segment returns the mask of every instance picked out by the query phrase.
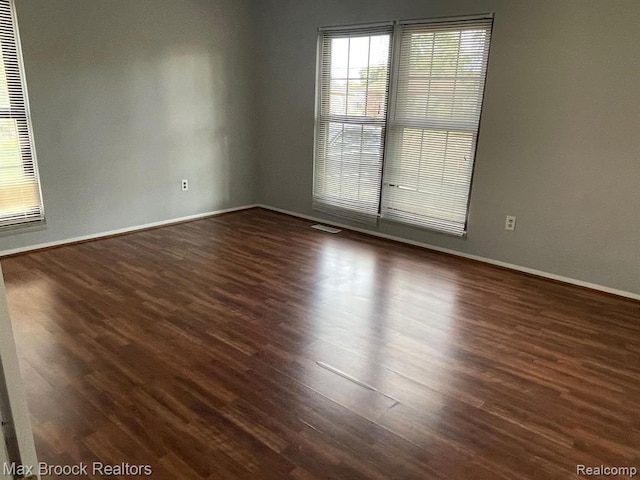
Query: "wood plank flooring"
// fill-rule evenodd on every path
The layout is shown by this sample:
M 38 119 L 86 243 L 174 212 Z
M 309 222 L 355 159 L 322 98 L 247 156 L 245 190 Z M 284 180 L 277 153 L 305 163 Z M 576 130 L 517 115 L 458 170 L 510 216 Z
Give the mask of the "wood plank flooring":
M 310 222 L 256 209 L 199 221 L 3 259 L 9 301 L 40 459 L 53 464 L 87 462 L 149 464 L 156 479 L 576 479 L 576 465 L 640 466 L 640 304 L 408 246 L 347 232 L 333 235 L 310 229 Z

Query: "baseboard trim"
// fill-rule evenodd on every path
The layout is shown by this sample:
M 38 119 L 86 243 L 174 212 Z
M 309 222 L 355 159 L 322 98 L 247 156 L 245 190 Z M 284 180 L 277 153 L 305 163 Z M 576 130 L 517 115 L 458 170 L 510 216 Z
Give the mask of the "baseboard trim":
M 605 293 L 622 297 L 640 301 L 640 294 L 635 293 L 604 286 L 526 267 L 501 261 L 436 246 L 395 236 L 348 225 L 275 207 L 262 204 L 258 204 L 257 207 L 315 222 L 319 222 L 343 229 L 419 247 L 438 252 L 468 259 L 512 270 L 547 279 Z
M 247 205 L 186 216 L 155 222 L 108 231 L 65 239 L 57 241 L 44 243 L 12 249 L 0 251 L 0 258 L 39 250 L 43 250 L 57 247 L 111 237 L 139 231 L 182 223 L 239 211 L 258 207 L 258 205 Z

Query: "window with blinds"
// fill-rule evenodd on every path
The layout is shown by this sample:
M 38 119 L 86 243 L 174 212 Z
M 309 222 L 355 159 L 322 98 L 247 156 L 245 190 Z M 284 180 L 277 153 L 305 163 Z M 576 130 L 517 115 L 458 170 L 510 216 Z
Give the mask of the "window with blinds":
M 359 37 L 356 29 L 328 35 L 321 33 L 319 90 L 314 191 L 314 205 L 323 210 L 328 202 L 333 208 L 331 212 L 356 218 L 366 212 L 366 218 L 375 221 L 379 217 L 457 235 L 465 234 L 470 191 L 491 36 L 492 18 L 488 16 L 432 22 L 396 22 L 392 33 L 384 36 L 387 52 L 394 51 L 392 64 L 372 63 L 369 49 L 345 46 L 334 48 L 336 40 L 351 42 L 355 38 L 365 42 L 373 37 Z M 350 65 L 358 65 L 352 71 L 362 71 L 366 61 L 367 73 L 381 67 L 386 84 L 374 87 L 385 94 L 383 108 L 377 109 L 378 142 L 369 141 L 363 122 L 373 119 L 363 114 L 356 120 L 349 117 L 348 112 L 368 112 L 367 108 L 348 108 L 367 98 L 371 75 L 350 73 Z M 336 195 L 329 203 L 321 194 L 329 189 Z M 345 123 L 355 133 L 351 137 L 343 135 Z M 342 119 L 332 115 L 334 111 L 346 115 Z
M 0 70 L 0 229 L 44 221 L 44 215 L 32 136 L 22 61 L 13 1 L 9 0 L 0 0 L 0 51 L 1 55 Z
M 383 218 L 401 221 L 461 236 L 465 232 L 470 189 L 484 88 L 491 31 L 491 19 L 427 24 L 399 25 L 393 109 L 390 116 L 381 213 Z
M 392 29 L 390 25 L 356 29 L 321 32 L 319 44 L 319 94 L 316 123 L 315 168 L 313 198 L 314 208 L 363 222 L 376 222 L 379 209 L 390 69 L 390 49 Z

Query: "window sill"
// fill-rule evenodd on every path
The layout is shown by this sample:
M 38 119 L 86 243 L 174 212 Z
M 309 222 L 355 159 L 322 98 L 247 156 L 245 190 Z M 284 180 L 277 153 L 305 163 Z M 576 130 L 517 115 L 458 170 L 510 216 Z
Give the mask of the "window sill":
M 45 230 L 47 227 L 46 219 L 36 221 L 28 222 L 0 227 L 0 237 L 2 237 L 32 232 L 37 231 Z

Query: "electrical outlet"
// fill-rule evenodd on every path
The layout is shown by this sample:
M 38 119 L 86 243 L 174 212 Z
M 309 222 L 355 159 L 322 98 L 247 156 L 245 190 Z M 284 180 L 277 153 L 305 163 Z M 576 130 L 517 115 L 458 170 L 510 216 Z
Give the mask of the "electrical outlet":
M 514 216 L 506 216 L 505 225 L 505 230 L 512 231 L 514 231 L 516 227 L 516 217 Z
M 182 179 L 181 184 L 181 190 L 183 191 L 187 191 L 189 187 L 188 186 L 188 180 L 186 179 Z

